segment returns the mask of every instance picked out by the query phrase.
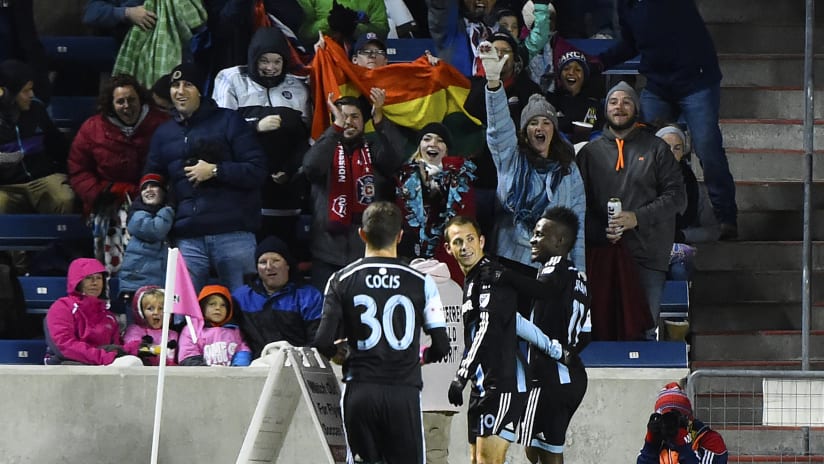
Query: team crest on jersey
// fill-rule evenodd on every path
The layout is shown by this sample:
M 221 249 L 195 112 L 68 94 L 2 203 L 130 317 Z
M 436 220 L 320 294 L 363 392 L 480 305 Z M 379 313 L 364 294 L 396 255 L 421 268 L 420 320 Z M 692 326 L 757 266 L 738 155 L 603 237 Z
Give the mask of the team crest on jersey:
M 346 215 L 347 204 L 346 195 L 341 195 L 333 199 L 331 209 L 333 213 L 342 218 Z
M 287 90 L 285 90 L 282 92 L 282 96 L 286 99 L 292 99 L 293 96 L 291 92 Z
M 479 304 L 480 308 L 486 308 L 490 300 L 490 293 L 481 293 L 479 296 Z
M 370 204 L 374 201 L 375 193 L 374 177 L 371 173 L 360 177 L 356 181 L 357 201 L 361 204 Z

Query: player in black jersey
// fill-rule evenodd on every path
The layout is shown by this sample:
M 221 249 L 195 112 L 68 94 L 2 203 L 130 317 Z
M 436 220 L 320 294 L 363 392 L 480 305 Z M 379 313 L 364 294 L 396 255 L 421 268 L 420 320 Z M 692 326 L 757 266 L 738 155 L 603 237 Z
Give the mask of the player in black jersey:
M 530 385 L 530 393 L 520 426 L 520 442 L 526 446 L 527 457 L 532 463 L 551 464 L 562 464 L 566 431 L 573 415 L 583 399 L 587 386 L 587 374 L 578 355 L 591 340 L 590 302 L 585 274 L 577 270 L 566 257 L 574 245 L 580 224 L 576 214 L 568 208 L 556 207 L 546 211 L 536 225 L 530 242 L 532 246 L 532 260 L 542 264 L 537 279 L 525 278 L 509 270 L 499 269 L 495 282 L 513 285 L 521 293 L 534 297 L 530 320 L 550 338 L 560 340 L 564 354 L 556 360 L 530 346 L 528 357 L 528 378 Z
M 526 383 L 519 388 L 518 361 L 518 317 L 516 305 L 517 295 L 514 289 L 505 285 L 491 284 L 481 278 L 481 269 L 494 264 L 483 253 L 484 239 L 476 222 L 466 217 L 456 216 L 448 222 L 445 228 L 445 245 L 447 250 L 457 261 L 465 275 L 463 311 L 464 332 L 466 351 L 448 393 L 450 403 L 460 405 L 463 401 L 462 391 L 470 378 L 473 383 L 468 413 L 468 431 L 472 463 L 488 463 L 499 464 L 504 462 L 509 443 L 515 440 L 515 433 L 525 399 Z
M 425 454 L 421 418 L 420 391 L 422 384 L 420 364 L 439 360 L 448 352 L 449 344 L 442 307 L 436 284 L 432 278 L 402 263 L 397 257 L 397 245 L 401 237 L 402 213 L 393 203 L 375 202 L 364 211 L 359 235 L 366 245 L 365 257 L 350 264 L 332 275 L 326 285 L 323 313 L 314 344 L 321 353 L 328 357 L 336 355 L 339 346 L 345 343 L 348 353 L 343 364 L 344 385 L 342 401 L 343 422 L 349 450 L 348 462 L 423 464 Z M 419 343 L 421 326 L 432 339 L 432 345 L 421 353 Z M 341 337 L 346 340 L 336 344 Z

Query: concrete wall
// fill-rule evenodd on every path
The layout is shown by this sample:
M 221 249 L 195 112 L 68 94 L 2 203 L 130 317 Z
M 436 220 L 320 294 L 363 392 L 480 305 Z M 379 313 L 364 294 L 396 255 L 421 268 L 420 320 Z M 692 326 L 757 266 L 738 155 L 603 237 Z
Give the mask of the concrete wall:
M 0 429 L 0 455 L 4 464 L 33 463 L 145 463 L 150 458 L 157 369 L 146 368 L 11 366 L 0 366 L 0 410 L 3 414 Z M 267 372 L 265 368 L 196 368 L 174 367 L 167 370 L 159 460 L 163 463 L 192 462 L 222 464 L 235 462 Z M 642 444 L 645 425 L 657 392 L 663 384 L 687 375 L 687 369 L 590 369 L 588 393 L 571 426 L 567 441 L 566 462 L 588 463 L 601 461 L 632 463 Z M 278 463 L 323 463 L 323 454 L 305 405 L 300 402 Z M 464 413 L 453 419 L 450 452 L 452 464 L 468 464 Z M 526 464 L 521 447 L 510 448 L 509 464 Z

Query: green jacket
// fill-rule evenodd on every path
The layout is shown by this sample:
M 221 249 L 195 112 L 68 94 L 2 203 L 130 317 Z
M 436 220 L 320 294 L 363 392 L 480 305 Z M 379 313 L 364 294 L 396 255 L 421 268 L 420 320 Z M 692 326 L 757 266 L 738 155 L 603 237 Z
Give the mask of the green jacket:
M 339 4 L 363 14 L 363 18 L 356 28 L 356 38 L 368 32 L 374 32 L 380 37 L 385 38 L 389 30 L 386 9 L 383 0 L 338 0 Z M 332 6 L 332 0 L 297 0 L 305 12 L 305 18 L 299 34 L 300 38 L 306 46 L 310 46 L 318 40 L 318 32 L 329 33 L 327 18 Z

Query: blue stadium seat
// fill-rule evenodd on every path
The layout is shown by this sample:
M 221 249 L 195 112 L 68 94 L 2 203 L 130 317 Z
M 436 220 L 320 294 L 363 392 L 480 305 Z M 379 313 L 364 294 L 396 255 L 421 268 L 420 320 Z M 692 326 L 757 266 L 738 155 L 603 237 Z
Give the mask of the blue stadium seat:
M 44 357 L 46 350 L 46 344 L 44 339 L 2 339 L 0 342 L 0 364 L 31 364 L 42 365 L 44 362 Z
M 66 278 L 57 276 L 53 277 L 39 276 L 23 276 L 19 278 L 26 304 L 27 312 L 31 314 L 45 314 L 53 302 L 57 299 L 66 295 Z M 119 292 L 119 280 L 116 276 L 109 279 L 109 293 L 112 298 L 116 297 Z
M 42 36 L 40 39 L 44 46 L 48 60 L 53 65 L 57 63 L 63 63 L 81 67 L 85 70 L 110 71 L 113 67 L 119 48 L 113 37 L 107 36 Z
M 684 368 L 688 367 L 687 345 L 683 342 L 669 341 L 660 341 L 656 342 L 650 341 L 633 342 L 621 341 L 594 341 L 589 344 L 581 354 L 581 359 L 587 368 L 599 367 L 604 368 L 624 368 L 629 367 L 652 368 Z
M 84 121 L 96 113 L 96 107 L 97 97 L 93 96 L 53 96 L 47 109 L 56 126 L 63 132 L 71 135 L 75 134 Z
M 66 277 L 39 277 L 23 276 L 19 278 L 26 304 L 27 312 L 33 314 L 45 314 L 53 302 L 57 299 L 66 295 Z
M 386 39 L 388 63 L 410 62 L 415 60 L 422 56 L 426 50 L 430 50 L 433 54 L 437 54 L 433 40 L 428 38 L 406 38 L 402 39 Z
M 689 311 L 689 281 L 680 281 L 672 280 L 665 282 L 665 287 L 661 298 L 660 313 L 660 319 L 684 319 L 688 317 Z
M 80 215 L 21 214 L 5 214 L 0 216 L 0 250 L 30 250 L 43 248 L 56 239 L 70 239 L 91 238 L 91 232 L 86 223 L 85 219 Z

